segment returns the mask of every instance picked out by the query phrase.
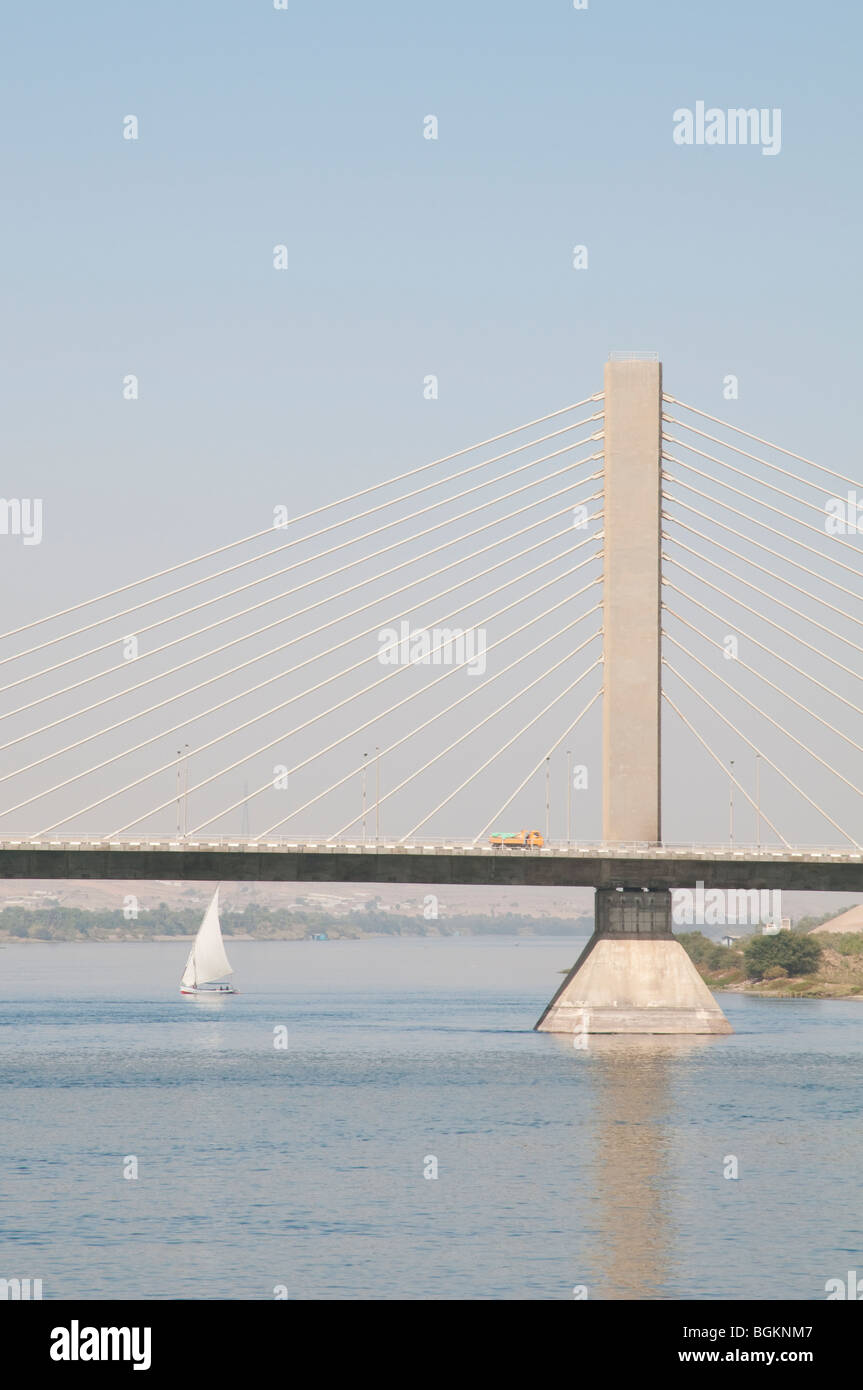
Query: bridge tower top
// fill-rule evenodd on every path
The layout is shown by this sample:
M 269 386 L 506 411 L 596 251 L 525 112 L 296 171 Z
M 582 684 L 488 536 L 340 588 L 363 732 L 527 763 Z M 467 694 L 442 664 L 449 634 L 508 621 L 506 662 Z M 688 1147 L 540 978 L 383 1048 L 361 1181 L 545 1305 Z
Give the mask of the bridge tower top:
M 603 836 L 606 841 L 661 842 L 660 730 L 661 726 L 661 458 L 662 365 L 654 353 L 613 354 L 605 367 L 604 485 L 603 710 Z

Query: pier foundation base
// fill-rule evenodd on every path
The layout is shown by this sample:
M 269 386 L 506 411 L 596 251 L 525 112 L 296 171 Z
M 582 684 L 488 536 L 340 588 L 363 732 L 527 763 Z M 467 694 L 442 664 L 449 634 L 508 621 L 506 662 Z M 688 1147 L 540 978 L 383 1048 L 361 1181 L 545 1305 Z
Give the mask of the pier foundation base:
M 733 1030 L 681 944 L 673 938 L 670 891 L 599 889 L 596 893 L 595 931 L 575 965 L 537 1023 L 536 1030 L 556 1033 L 727 1034 Z

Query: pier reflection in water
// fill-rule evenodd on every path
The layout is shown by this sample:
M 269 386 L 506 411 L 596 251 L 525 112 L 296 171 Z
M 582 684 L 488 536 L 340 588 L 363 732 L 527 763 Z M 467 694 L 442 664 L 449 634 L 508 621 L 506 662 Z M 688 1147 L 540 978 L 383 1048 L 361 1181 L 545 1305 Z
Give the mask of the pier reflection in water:
M 675 1220 L 675 1167 L 673 1147 L 674 1064 L 717 1045 L 717 1039 L 709 1036 L 630 1036 L 594 1035 L 585 1040 L 583 1049 L 574 1047 L 571 1038 L 553 1034 L 558 1045 L 572 1052 L 574 1065 L 587 1067 L 592 1085 L 592 1131 L 586 1144 L 588 1169 L 583 1176 L 596 1217 L 589 1234 L 594 1284 L 586 1289 L 589 1299 L 645 1299 L 658 1297 L 658 1291 L 674 1282 Z

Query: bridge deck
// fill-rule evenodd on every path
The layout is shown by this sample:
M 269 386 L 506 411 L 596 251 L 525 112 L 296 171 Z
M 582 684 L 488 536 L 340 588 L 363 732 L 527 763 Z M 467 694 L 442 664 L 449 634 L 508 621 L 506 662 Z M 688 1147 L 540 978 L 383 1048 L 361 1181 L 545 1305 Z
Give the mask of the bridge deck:
M 669 888 L 694 886 L 700 880 L 707 887 L 863 892 L 863 852 L 839 848 L 780 849 L 776 847 L 621 844 L 552 845 L 538 850 L 514 850 L 452 842 L 352 844 L 274 842 L 237 839 L 194 841 L 143 838 L 134 840 L 0 840 L 0 877 L 22 879 L 175 880 L 463 884 Z

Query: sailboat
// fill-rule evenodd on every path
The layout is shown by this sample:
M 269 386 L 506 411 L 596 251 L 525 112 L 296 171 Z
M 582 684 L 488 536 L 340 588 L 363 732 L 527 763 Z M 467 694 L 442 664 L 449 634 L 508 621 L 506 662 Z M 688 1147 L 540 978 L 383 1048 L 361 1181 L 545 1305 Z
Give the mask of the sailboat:
M 236 988 L 231 983 L 218 983 L 234 972 L 224 950 L 219 917 L 219 888 L 217 888 L 203 918 L 188 958 L 181 982 L 180 993 L 186 995 L 237 994 Z

